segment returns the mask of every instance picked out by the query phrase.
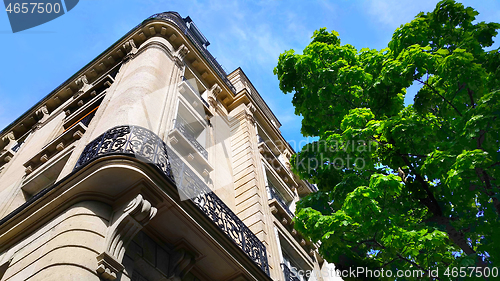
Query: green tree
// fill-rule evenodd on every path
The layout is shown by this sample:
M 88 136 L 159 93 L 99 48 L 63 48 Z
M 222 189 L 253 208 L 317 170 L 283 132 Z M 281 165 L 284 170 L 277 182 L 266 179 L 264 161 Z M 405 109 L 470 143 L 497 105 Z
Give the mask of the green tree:
M 438 2 L 434 11 L 417 15 L 414 20 L 396 30 L 386 50 L 358 49 L 350 45 L 341 45 L 338 33 L 323 28 L 314 32 L 311 42 L 300 55 L 291 50 L 280 55 L 278 64 L 274 71 L 280 82 L 280 90 L 292 94 L 295 113 L 303 116 L 301 133 L 306 136 L 318 136 L 319 140 L 307 145 L 292 158 L 293 171 L 302 178 L 317 184 L 320 190 L 302 199 L 297 205 L 295 228 L 314 241 L 320 241 L 320 253 L 340 269 L 356 266 L 396 271 L 410 269 L 439 270 L 439 280 L 453 279 L 464 273 L 450 271 L 455 267 L 500 267 L 500 192 L 499 188 L 500 174 L 499 132 L 500 118 L 500 49 L 487 51 L 500 27 L 498 23 L 474 22 L 478 11 L 451 0 Z M 405 107 L 403 102 L 406 90 L 414 82 L 422 86 L 414 98 L 414 104 Z M 471 272 L 474 277 L 489 270 Z

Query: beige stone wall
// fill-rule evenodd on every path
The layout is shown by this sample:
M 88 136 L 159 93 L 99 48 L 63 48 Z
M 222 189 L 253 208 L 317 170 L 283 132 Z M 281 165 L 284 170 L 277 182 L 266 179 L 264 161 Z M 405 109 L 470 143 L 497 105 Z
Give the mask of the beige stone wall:
M 92 137 L 95 138 L 110 128 L 120 125 L 134 125 L 141 126 L 152 131 L 157 134 L 159 133 L 161 124 L 170 87 L 176 87 L 177 81 L 171 81 L 172 77 L 178 76 L 178 70 L 172 58 L 173 47 L 166 39 L 159 37 L 153 37 L 142 44 L 137 53 L 122 66 L 112 89 L 106 98 L 106 102 L 102 104 L 98 118 L 98 123 L 92 133 Z
M 226 116 L 218 116 L 212 119 L 214 140 L 215 140 L 212 150 L 214 152 L 210 155 L 214 168 L 214 172 L 212 172 L 213 184 L 213 189 L 218 196 L 236 213 L 236 209 L 233 170 L 233 152 L 231 144 L 231 131 L 230 122 Z
M 47 116 L 43 122 L 40 122 L 37 129 L 31 131 L 18 151 L 14 156 L 10 162 L 4 165 L 2 173 L 0 173 L 0 218 L 5 216 L 26 201 L 27 197 L 21 190 L 25 177 L 25 168 L 23 164 L 37 154 L 47 144 L 61 133 L 62 121 L 65 115 L 60 109 Z
M 208 163 L 214 168 L 206 182 L 215 192 L 257 236 L 266 245 L 271 271 L 271 277 L 275 280 L 281 280 L 282 276 L 279 238 L 275 234 L 275 226 L 280 223 L 271 212 L 266 191 L 266 176 L 262 165 L 263 160 L 258 148 L 256 122 L 261 122 L 260 126 L 270 128 L 272 141 L 282 142 L 283 138 L 279 132 L 277 118 L 268 115 L 269 110 L 260 96 L 242 73 L 231 74 L 231 79 L 237 82 L 238 90 L 249 92 L 248 97 L 242 97 L 245 93 L 238 93 L 240 100 L 231 106 L 235 99 L 227 89 L 214 91 L 215 75 L 203 71 L 207 88 L 205 96 L 211 98 L 211 127 L 207 125 L 206 144 L 209 155 Z M 57 177 L 58 181 L 70 174 L 86 144 L 112 127 L 122 125 L 136 125 L 149 129 L 167 142 L 175 118 L 180 98 L 179 87 L 186 65 L 196 62 L 199 66 L 201 58 L 184 60 L 184 56 L 189 52 L 183 43 L 171 36 L 155 36 L 143 41 L 137 49 L 132 43 L 123 48 L 124 62 L 102 102 L 87 130 L 80 140 L 73 143 L 73 152 Z M 8 269 L 1 280 L 99 280 L 96 272 L 97 264 L 96 256 L 103 252 L 108 223 L 112 210 L 110 206 L 94 201 L 84 201 L 70 207 L 42 226 L 0 255 L 0 266 L 10 260 Z M 37 129 L 32 131 L 21 148 L 11 161 L 2 167 L 0 174 L 0 219 L 24 203 L 31 196 L 21 189 L 27 178 L 23 164 L 39 152 L 44 146 L 61 133 L 65 115 L 61 108 L 72 101 L 71 97 L 57 109 L 42 118 Z M 297 241 L 289 240 L 310 266 L 319 270 L 319 265 L 304 253 Z M 293 189 L 294 203 L 299 197 L 297 191 Z
M 96 256 L 102 251 L 109 218 L 111 210 L 108 205 L 95 201 L 84 201 L 71 206 L 56 217 L 32 233 L 0 256 L 0 265 L 10 260 L 8 269 L 1 280 L 99 280 L 95 270 L 97 266 Z
M 259 183 L 258 172 L 255 153 L 259 153 L 256 147 L 256 134 L 252 114 L 243 104 L 239 108 L 235 109 L 233 114 L 235 121 L 232 130 L 231 142 L 233 157 L 233 169 L 235 192 L 236 213 L 243 221 L 257 236 L 262 241 L 266 241 L 267 231 L 264 219 L 264 211 L 263 211 L 265 199 L 263 197 L 262 187 Z

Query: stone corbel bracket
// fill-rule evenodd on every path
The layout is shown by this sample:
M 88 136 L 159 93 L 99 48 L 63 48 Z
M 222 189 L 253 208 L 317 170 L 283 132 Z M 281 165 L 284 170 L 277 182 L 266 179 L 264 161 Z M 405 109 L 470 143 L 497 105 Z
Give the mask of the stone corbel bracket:
M 217 97 L 222 91 L 221 86 L 220 88 L 219 84 L 215 83 L 211 88 L 210 90 L 214 97 Z
M 208 96 L 208 101 L 211 107 L 215 108 L 217 107 L 217 97 L 222 91 L 221 87 L 216 83 L 210 88 L 210 93 Z
M 168 275 L 167 277 L 171 280 L 179 281 L 191 270 L 194 265 L 196 260 L 195 255 L 190 252 L 183 249 L 177 249 L 171 257 L 170 255 L 168 270 Z
M 255 106 L 249 103 L 245 109 L 245 116 L 246 118 L 252 125 L 256 123 L 255 122 L 254 114 L 256 110 Z
M 140 193 L 134 199 L 114 212 L 112 222 L 108 228 L 105 243 L 106 247 L 104 252 L 97 257 L 98 262 L 98 266 L 96 270 L 99 275 L 106 280 L 115 280 L 124 267 L 121 263 L 127 246 L 135 236 L 157 213 L 157 209 L 151 205 L 149 201 L 145 200 Z
M 78 78 L 75 82 L 78 88 L 78 90 L 73 96 L 74 99 L 76 99 L 91 88 L 91 86 L 88 82 L 86 75 L 82 75 L 82 76 Z
M 3 137 L 2 138 L 2 142 L 6 145 L 2 145 L 4 146 L 3 149 L 0 150 L 0 153 L 2 153 L 11 148 L 16 144 L 14 133 L 11 131 L 8 133 Z
M 135 44 L 133 39 L 130 39 L 122 46 L 125 51 L 125 57 L 123 58 L 123 62 L 127 62 L 129 60 L 133 58 L 138 51 L 138 49 Z
M 183 61 L 186 55 L 190 52 L 188 48 L 188 47 L 183 44 L 174 52 L 173 51 L 173 56 L 175 60 L 175 61 L 178 65 L 178 66 L 182 67 L 184 66 Z
M 49 117 L 49 113 L 48 109 L 46 105 L 44 105 L 36 111 L 36 115 L 38 119 L 38 123 L 42 123 L 46 121 Z

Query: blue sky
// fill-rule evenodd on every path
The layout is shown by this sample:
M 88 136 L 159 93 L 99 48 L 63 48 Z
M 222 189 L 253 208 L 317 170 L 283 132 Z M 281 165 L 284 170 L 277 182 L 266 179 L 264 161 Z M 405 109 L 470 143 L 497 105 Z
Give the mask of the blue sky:
M 1 56 L 0 79 L 0 130 L 5 127 L 139 23 L 152 14 L 165 11 L 177 11 L 184 17 L 189 15 L 211 43 L 208 48 L 228 72 L 241 67 L 271 108 L 283 125 L 281 130 L 286 139 L 298 143 L 303 139 L 300 133 L 300 117 L 294 115 L 294 109 L 291 103 L 292 96 L 280 92 L 277 78 L 273 74 L 279 54 L 288 49 L 302 50 L 307 45 L 314 30 L 324 27 L 338 31 L 343 44 L 351 44 L 360 49 L 364 47 L 380 49 L 386 47 L 394 30 L 402 24 L 411 21 L 419 11 L 431 11 L 438 0 L 375 0 L 295 1 L 291 0 L 243 1 L 207 1 L 173 0 L 169 1 L 151 0 L 130 1 L 124 0 L 81 0 L 75 8 L 63 16 L 37 27 L 14 34 L 11 30 L 6 12 L 0 12 L 0 52 Z M 500 21 L 500 0 L 483 0 L 479 1 L 461 1 L 464 5 L 473 7 L 480 12 L 479 21 Z M 412 97 L 406 100 L 411 103 Z

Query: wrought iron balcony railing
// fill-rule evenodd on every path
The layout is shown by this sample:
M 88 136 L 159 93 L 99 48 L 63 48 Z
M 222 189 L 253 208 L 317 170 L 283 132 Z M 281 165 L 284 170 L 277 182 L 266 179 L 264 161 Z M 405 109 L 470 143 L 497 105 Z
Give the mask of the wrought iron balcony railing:
M 283 197 L 272 184 L 270 184 L 270 182 L 268 187 L 271 195 L 270 200 L 275 199 L 288 214 L 292 217 L 294 217 L 294 213 L 291 211 L 286 203 L 285 199 Z
M 174 180 L 167 155 L 166 144 L 160 138 L 150 131 L 144 128 L 136 126 L 129 126 L 128 125 L 115 127 L 107 131 L 88 144 L 86 146 L 75 166 L 75 170 L 80 168 L 99 157 L 116 154 L 123 155 L 131 155 L 145 162 L 154 164 L 158 168 L 170 179 Z
M 169 156 L 172 169 L 177 180 L 176 183 L 177 187 L 189 198 L 223 231 L 253 260 L 269 275 L 269 270 L 265 246 L 245 224 L 224 204 L 222 200 L 205 185 L 200 179 L 180 158 L 175 152 L 169 149 Z
M 178 129 L 194 147 L 202 154 L 205 159 L 208 159 L 208 152 L 196 139 L 193 132 L 188 128 L 189 126 L 186 121 L 181 118 L 178 117 L 175 121 L 175 123 L 174 128 Z
M 128 155 L 150 164 L 159 169 L 165 177 L 176 183 L 178 190 L 188 197 L 198 208 L 203 213 L 245 253 L 252 260 L 269 276 L 269 268 L 265 246 L 255 235 L 231 210 L 225 203 L 204 184 L 196 174 L 187 167 L 184 163 L 156 134 L 142 127 L 125 125 L 112 128 L 88 144 L 85 148 L 75 166 L 74 170 L 79 169 L 98 158 L 109 155 Z
M 292 272 L 292 271 L 287 265 L 282 263 L 281 265 L 282 267 L 285 279 L 285 281 L 301 281 L 299 277 L 298 277 L 296 273 Z

